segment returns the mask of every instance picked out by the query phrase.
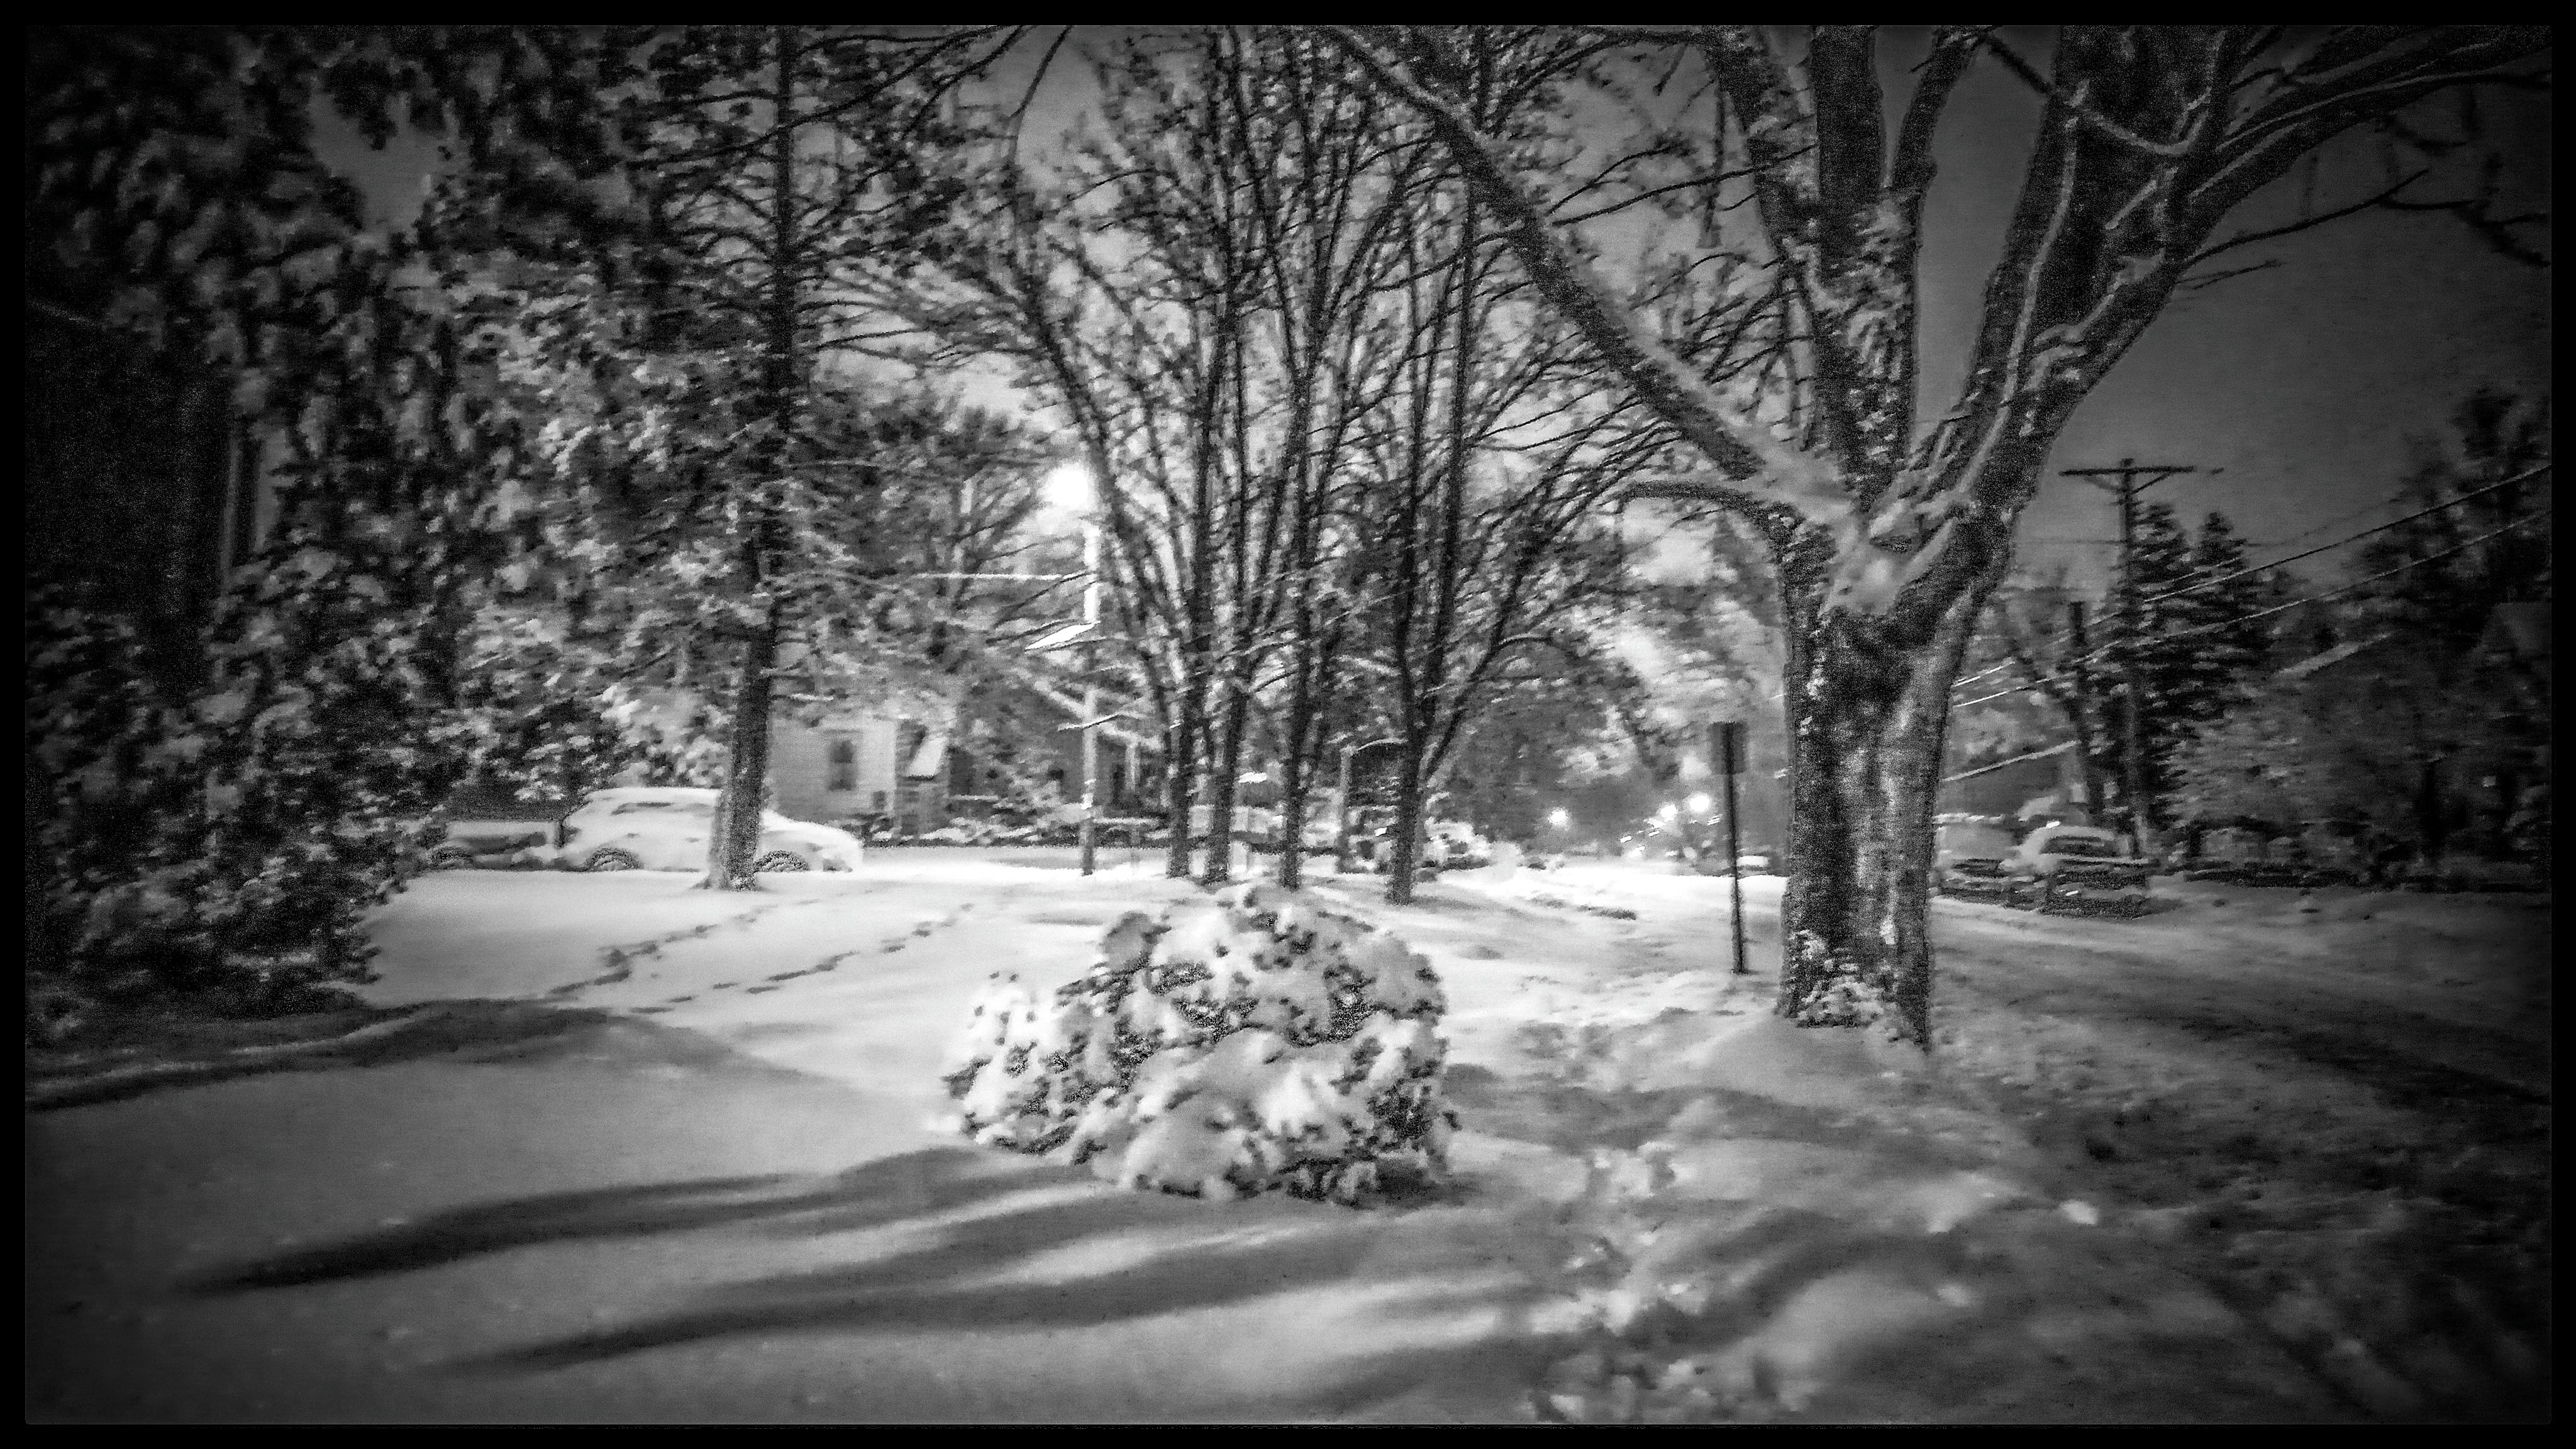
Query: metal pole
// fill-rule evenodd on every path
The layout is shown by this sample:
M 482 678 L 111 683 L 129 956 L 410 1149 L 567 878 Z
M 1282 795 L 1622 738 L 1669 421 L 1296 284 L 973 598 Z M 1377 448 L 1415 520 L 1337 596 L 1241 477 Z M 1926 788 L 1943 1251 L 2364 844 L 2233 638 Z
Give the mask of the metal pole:
M 2149 853 L 2148 833 L 2150 826 L 2138 672 L 2139 641 L 2141 630 L 2133 568 L 2136 491 L 2125 477 L 2119 499 L 2124 651 L 2121 666 L 2124 707 L 2124 792 L 2128 797 L 2132 851 L 2141 855 Z
M 1078 827 L 1080 873 L 1086 877 L 1096 872 L 1097 802 L 1097 725 L 1099 709 L 1095 662 L 1086 649 L 1080 742 L 1082 791 L 1081 818 Z M 1089 630 L 1086 639 L 1096 635 L 1099 616 L 1100 529 L 1095 517 L 1085 521 L 1084 554 L 1086 577 L 1083 598 L 1083 619 Z
M 1730 886 L 1733 945 L 1733 974 L 1751 974 L 1746 961 L 1747 952 L 1742 909 L 1740 853 L 1736 775 L 1730 771 L 1726 776 L 1727 837 L 1730 871 Z
M 2076 742 L 2077 765 L 2085 795 L 2087 821 L 2098 824 L 2103 802 L 2098 767 L 2093 749 L 2089 712 L 2091 708 L 2090 679 L 2083 661 L 2089 651 L 2083 602 L 2071 599 L 2068 604 L 2070 645 L 2074 662 L 2071 671 L 2076 705 L 2072 713 Z
M 2150 826 L 2145 778 L 2136 644 L 2142 620 L 2138 617 L 2133 572 L 2133 556 L 2136 494 L 2169 477 L 2201 471 L 2191 465 L 2140 465 L 2125 457 L 2116 467 L 2061 470 L 2061 475 L 2092 481 L 2116 477 L 2117 483 L 2095 481 L 2095 485 L 2115 492 L 2120 512 L 2120 590 L 2122 601 L 2124 655 L 2121 664 L 2125 710 L 2123 785 L 2135 850 L 2143 854 L 2151 850 L 2147 837 Z M 2151 475 L 2143 485 L 2137 481 L 2140 475 Z
M 1724 793 L 1727 816 L 1727 841 L 1730 889 L 1733 959 L 1732 974 L 1749 974 L 1742 908 L 1738 797 L 1736 780 L 1740 767 L 1740 725 L 1721 724 L 1717 732 L 1721 746 L 1719 763 L 1725 780 Z

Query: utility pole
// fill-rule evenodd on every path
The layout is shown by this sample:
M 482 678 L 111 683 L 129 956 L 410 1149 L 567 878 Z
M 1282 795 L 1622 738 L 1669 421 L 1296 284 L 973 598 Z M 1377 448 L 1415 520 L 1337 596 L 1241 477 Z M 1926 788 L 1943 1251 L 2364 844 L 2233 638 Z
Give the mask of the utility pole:
M 1096 657 L 1086 648 L 1082 709 L 1084 722 L 1080 731 L 1081 817 L 1078 824 L 1079 872 L 1084 876 L 1095 874 L 1098 818 L 1097 789 L 1099 700 Z M 1087 628 L 1086 643 L 1097 638 L 1100 604 L 1101 530 L 1096 517 L 1085 519 L 1083 621 Z
M 2169 477 L 2201 471 L 2191 465 L 2140 465 L 2125 457 L 2116 467 L 2061 470 L 2061 476 L 2081 478 L 2115 494 L 2120 516 L 2121 673 L 2124 702 L 2123 780 L 2134 850 L 2144 855 L 2151 852 L 2142 716 L 2142 682 L 2138 676 L 2138 640 L 2142 625 L 2133 573 L 2133 558 L 2137 495 Z
M 1741 850 L 1738 829 L 1737 776 L 1741 773 L 1743 762 L 1743 725 L 1739 722 L 1725 721 L 1711 723 L 1711 764 L 1723 774 L 1727 820 L 1727 857 L 1730 885 L 1733 961 L 1731 975 L 1751 974 L 1746 962 L 1746 943 L 1741 894 Z
M 2090 725 L 2092 694 L 2089 675 L 2084 661 L 2089 652 L 2084 603 L 2080 600 L 2068 600 L 2068 626 L 2072 663 L 2070 667 L 2076 707 L 2070 712 L 2076 738 L 2077 763 L 2086 797 L 2085 804 L 2088 822 L 2099 823 L 2097 817 L 2103 806 L 2102 788 Z

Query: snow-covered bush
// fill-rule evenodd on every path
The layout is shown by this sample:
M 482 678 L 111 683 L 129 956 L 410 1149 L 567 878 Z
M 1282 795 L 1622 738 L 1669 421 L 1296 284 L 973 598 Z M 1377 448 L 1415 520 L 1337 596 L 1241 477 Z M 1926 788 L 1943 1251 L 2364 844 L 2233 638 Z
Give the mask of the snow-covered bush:
M 205 678 L 183 692 L 148 670 L 130 620 L 50 596 L 31 600 L 29 615 L 29 1006 L 31 1031 L 78 1018 L 82 1002 L 132 1001 L 171 991 L 259 1010 L 307 1001 L 316 983 L 368 980 L 363 917 L 421 867 L 439 832 L 434 811 L 472 763 L 473 724 L 437 697 L 448 642 L 429 607 L 401 607 L 389 598 L 384 549 L 329 550 L 290 541 L 247 571 L 208 636 Z
M 1008 978 L 980 996 L 945 1079 L 961 1110 L 959 1127 L 974 1140 L 1080 1164 L 1119 1184 L 1221 1198 L 1275 1189 L 1351 1203 L 1380 1184 L 1383 1169 L 1429 1179 L 1445 1170 L 1445 1146 L 1456 1121 L 1440 1098 L 1445 1045 L 1435 1028 L 1446 1004 L 1436 974 L 1398 939 L 1258 882 L 1166 907 L 1158 919 L 1130 911 L 1107 931 L 1099 958 L 1084 976 L 1045 998 Z

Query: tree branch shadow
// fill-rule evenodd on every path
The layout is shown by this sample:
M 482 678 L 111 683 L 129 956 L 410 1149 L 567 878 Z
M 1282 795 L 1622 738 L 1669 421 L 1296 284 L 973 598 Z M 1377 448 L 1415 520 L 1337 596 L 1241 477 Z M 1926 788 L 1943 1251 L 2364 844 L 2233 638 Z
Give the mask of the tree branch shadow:
M 558 1193 L 458 1208 L 328 1245 L 219 1268 L 190 1281 L 189 1291 L 207 1295 L 297 1286 L 421 1270 L 542 1243 L 639 1237 L 766 1221 L 817 1233 L 854 1230 L 957 1209 L 1033 1185 L 1031 1167 L 1049 1181 L 1061 1172 L 960 1148 L 930 1148 L 874 1161 L 824 1180 L 782 1174 L 711 1178 Z
M 946 1224 L 935 1242 L 861 1262 L 733 1284 L 703 1294 L 694 1306 L 637 1323 L 531 1344 L 451 1364 L 463 1371 L 522 1372 L 553 1370 L 704 1340 L 783 1333 L 989 1331 L 1094 1328 L 1169 1314 L 1216 1309 L 1350 1280 L 1374 1289 L 1385 1280 L 1365 1265 L 1390 1228 L 1390 1216 L 1270 1197 L 1221 1205 L 1105 1189 L 1100 1194 L 1044 1202 Z M 1430 1316 L 1512 1298 L 1514 1290 L 1489 1284 L 1425 1287 L 1382 1311 L 1376 1320 Z M 1461 1269 L 1476 1264 L 1471 1244 L 1405 1257 L 1405 1274 L 1431 1276 L 1442 1259 Z

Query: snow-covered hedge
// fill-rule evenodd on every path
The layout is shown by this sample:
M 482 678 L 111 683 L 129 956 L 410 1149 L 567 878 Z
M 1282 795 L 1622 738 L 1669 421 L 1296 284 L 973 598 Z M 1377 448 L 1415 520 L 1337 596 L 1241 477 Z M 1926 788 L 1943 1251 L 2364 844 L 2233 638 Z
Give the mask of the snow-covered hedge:
M 1440 1098 L 1445 1042 L 1435 1029 L 1446 1003 L 1435 973 L 1399 940 L 1267 884 L 1244 884 L 1166 908 L 1158 919 L 1130 911 L 1107 931 L 1099 959 L 1084 976 L 1044 998 L 1009 977 L 980 996 L 945 1079 L 961 1107 L 960 1128 L 974 1140 L 1088 1166 L 1112 1182 L 1223 1199 L 1272 1189 L 1351 1203 L 1380 1184 L 1382 1168 L 1429 1178 L 1445 1170 L 1445 1148 L 1455 1120 Z
M 305 1002 L 316 984 L 368 980 L 364 916 L 420 869 L 439 832 L 434 811 L 471 765 L 474 727 L 427 683 L 446 641 L 424 608 L 394 607 L 372 557 L 307 546 L 263 566 L 229 598 L 207 643 L 210 676 L 189 692 L 155 678 L 130 620 L 50 596 L 30 600 L 28 622 L 28 1029 L 38 1039 L 69 1031 L 89 1006 L 174 992 L 225 997 L 248 1009 Z

